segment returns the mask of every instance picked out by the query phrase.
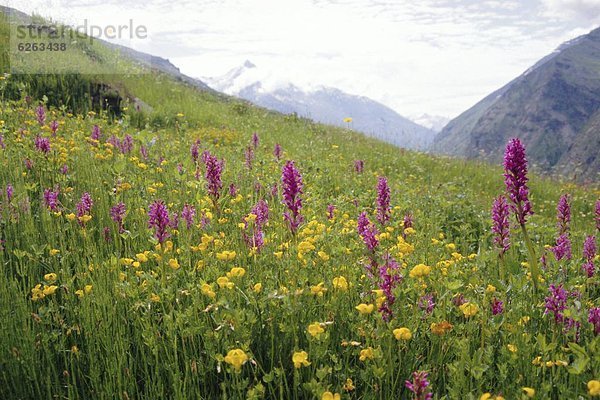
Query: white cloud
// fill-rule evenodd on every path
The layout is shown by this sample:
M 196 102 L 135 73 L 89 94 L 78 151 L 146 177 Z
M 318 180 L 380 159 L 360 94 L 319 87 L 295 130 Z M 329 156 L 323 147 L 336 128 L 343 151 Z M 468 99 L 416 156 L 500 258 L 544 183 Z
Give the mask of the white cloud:
M 545 8 L 546 15 L 557 18 L 562 19 L 577 18 L 597 24 L 600 22 L 600 0 L 543 0 L 542 3 Z
M 337 87 L 350 93 L 369 96 L 390 106 L 402 114 L 434 114 L 454 117 L 491 92 L 517 76 L 564 41 L 589 30 L 600 22 L 596 17 L 600 8 L 600 0 L 488 0 L 484 1 L 396 0 L 187 0 L 107 1 L 63 0 L 12 0 L 12 6 L 27 12 L 35 11 L 71 22 L 87 18 L 99 24 L 107 24 L 131 18 L 148 27 L 149 40 L 126 43 L 141 50 L 171 59 L 184 73 L 194 76 L 219 76 L 248 59 L 269 72 L 270 80 L 279 83 L 287 79 L 304 88 L 324 85 Z

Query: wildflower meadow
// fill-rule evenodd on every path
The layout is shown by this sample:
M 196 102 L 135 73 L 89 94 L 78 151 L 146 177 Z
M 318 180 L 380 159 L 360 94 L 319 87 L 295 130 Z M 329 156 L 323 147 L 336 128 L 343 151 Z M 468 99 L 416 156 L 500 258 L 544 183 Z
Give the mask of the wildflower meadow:
M 584 399 L 600 396 L 600 262 L 597 245 L 600 232 L 599 190 L 531 175 L 526 149 L 518 139 L 508 141 L 502 165 L 493 166 L 408 152 L 342 130 L 291 118 L 232 107 L 231 119 L 194 124 L 192 111 L 173 113 L 167 128 L 134 125 L 134 109 L 118 119 L 97 113 L 75 114 L 48 106 L 38 99 L 0 102 L 0 331 L 0 397 L 8 399 L 421 399 Z

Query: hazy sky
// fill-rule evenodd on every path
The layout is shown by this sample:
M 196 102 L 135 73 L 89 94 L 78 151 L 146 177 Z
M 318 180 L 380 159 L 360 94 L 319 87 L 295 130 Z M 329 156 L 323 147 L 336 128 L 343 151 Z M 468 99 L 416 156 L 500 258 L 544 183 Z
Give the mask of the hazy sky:
M 554 50 L 561 43 L 600 26 L 600 0 L 472 0 L 452 1 L 430 0 L 189 0 L 150 0 L 142 1 L 120 0 L 8 0 L 1 3 L 28 13 L 34 12 L 69 24 L 78 24 L 87 19 L 88 23 L 101 26 L 123 24 L 132 19 L 135 25 L 145 25 L 149 33 L 146 39 L 119 42 L 168 59 L 190 76 L 219 76 L 248 59 L 268 73 L 272 82 L 289 80 L 304 88 L 324 85 L 336 87 L 353 94 L 365 95 L 386 104 L 407 117 L 424 113 L 453 117 L 523 72 L 540 58 Z

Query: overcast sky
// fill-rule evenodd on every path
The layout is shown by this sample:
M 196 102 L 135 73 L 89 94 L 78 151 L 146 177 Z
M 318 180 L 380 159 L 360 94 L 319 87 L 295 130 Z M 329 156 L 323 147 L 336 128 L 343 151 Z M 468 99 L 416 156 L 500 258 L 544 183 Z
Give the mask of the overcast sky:
M 196 77 L 221 75 L 248 60 L 269 73 L 273 81 L 291 81 L 304 89 L 322 85 L 337 87 L 349 93 L 368 96 L 389 106 L 407 117 L 424 113 L 454 117 L 515 77 L 563 42 L 600 26 L 600 0 L 472 0 L 452 1 L 430 0 L 160 0 L 134 1 L 130 0 L 3 0 L 2 4 L 71 24 L 78 24 L 87 19 L 88 23 L 101 26 L 123 24 L 132 19 L 135 25 L 146 25 L 148 38 L 119 42 L 140 50 L 168 58 L 186 74 Z

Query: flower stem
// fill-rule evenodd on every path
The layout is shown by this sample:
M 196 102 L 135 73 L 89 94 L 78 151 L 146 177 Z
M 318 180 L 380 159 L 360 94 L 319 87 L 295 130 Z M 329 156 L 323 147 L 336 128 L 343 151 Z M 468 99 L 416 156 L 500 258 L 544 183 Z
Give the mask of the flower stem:
M 525 226 L 524 224 L 521 224 L 521 228 L 524 238 L 525 244 L 527 248 L 529 255 L 529 262 L 532 280 L 533 280 L 534 292 L 538 292 L 538 279 L 540 274 L 536 256 L 534 248 Z

